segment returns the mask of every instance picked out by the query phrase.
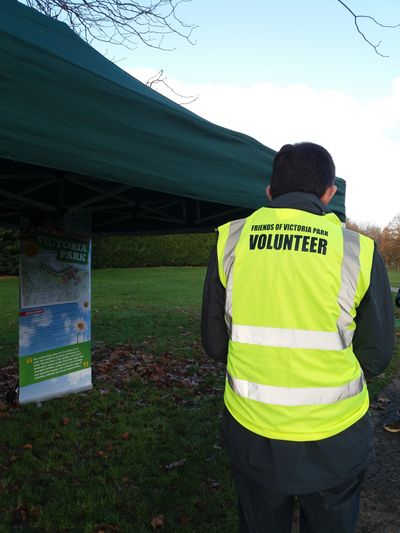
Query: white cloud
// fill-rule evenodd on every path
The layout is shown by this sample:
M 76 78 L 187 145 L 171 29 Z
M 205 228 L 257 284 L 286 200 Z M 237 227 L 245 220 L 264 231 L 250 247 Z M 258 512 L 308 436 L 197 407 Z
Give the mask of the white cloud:
M 34 328 L 27 326 L 21 326 L 19 329 L 19 345 L 20 347 L 24 347 L 26 348 L 30 346 L 32 338 L 35 332 Z
M 191 104 L 188 109 L 219 125 L 248 134 L 276 151 L 285 143 L 306 140 L 322 144 L 331 152 L 336 164 L 337 175 L 344 178 L 347 183 L 347 196 L 346 201 L 347 215 L 354 220 L 374 223 L 384 227 L 400 210 L 399 200 L 400 148 L 400 77 L 392 82 L 390 94 L 383 98 L 367 102 L 358 102 L 344 93 L 333 91 L 318 91 L 304 85 L 278 86 L 268 82 L 262 82 L 246 87 L 223 85 L 189 85 L 178 80 L 168 79 L 168 84 L 180 95 L 199 95 L 199 99 Z M 147 69 L 128 69 L 129 73 L 144 82 L 155 73 Z M 184 101 L 159 83 L 158 89 L 169 98 L 180 103 Z

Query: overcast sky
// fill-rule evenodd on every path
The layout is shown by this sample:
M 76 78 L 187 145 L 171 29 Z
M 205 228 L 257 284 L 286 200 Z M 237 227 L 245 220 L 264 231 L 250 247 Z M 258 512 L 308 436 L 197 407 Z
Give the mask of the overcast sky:
M 336 164 L 337 174 L 347 181 L 347 217 L 359 222 L 369 222 L 384 227 L 400 212 L 400 29 L 383 29 L 369 21 L 359 19 L 360 28 L 373 43 L 381 42 L 378 50 L 389 57 L 379 57 L 357 32 L 352 15 L 336 0 L 246 0 L 221 0 L 215 1 L 194 0 L 180 5 L 178 13 L 185 22 L 197 24 L 192 37 L 197 43 L 193 46 L 181 39 L 166 40 L 163 44 L 177 48 L 171 52 L 162 52 L 142 45 L 132 51 L 119 48 L 95 46 L 103 53 L 140 80 L 145 81 L 161 69 L 176 92 L 186 96 L 199 96 L 188 108 L 215 123 L 248 134 L 276 151 L 287 142 L 310 141 L 322 144 L 330 151 Z M 384 24 L 400 24 L 400 0 L 348 0 L 347 4 L 356 14 L 372 16 Z M 164 95 L 179 102 L 184 101 L 165 88 Z

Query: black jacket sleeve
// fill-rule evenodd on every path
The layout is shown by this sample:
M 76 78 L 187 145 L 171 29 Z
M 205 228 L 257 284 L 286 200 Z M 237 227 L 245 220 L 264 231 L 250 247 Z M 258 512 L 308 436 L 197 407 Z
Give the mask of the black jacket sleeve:
M 366 377 L 376 376 L 386 368 L 393 356 L 394 342 L 394 319 L 392 295 L 386 269 L 382 258 L 375 244 L 370 283 L 369 287 L 357 310 L 357 314 L 355 318 L 356 328 L 353 340 L 353 346 L 354 352 L 362 367 Z
M 211 253 L 204 285 L 203 296 L 201 324 L 201 335 L 203 348 L 207 354 L 214 359 L 221 362 L 226 362 L 227 358 L 228 344 L 228 336 L 226 324 L 224 319 L 225 301 L 225 289 L 220 280 L 218 270 L 217 251 L 215 247 Z
M 395 298 L 395 305 L 400 308 L 400 287 Z

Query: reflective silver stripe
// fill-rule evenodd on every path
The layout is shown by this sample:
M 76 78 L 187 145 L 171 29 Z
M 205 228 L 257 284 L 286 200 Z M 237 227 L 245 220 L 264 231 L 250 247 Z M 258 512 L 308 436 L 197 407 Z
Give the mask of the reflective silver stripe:
M 240 237 L 246 218 L 231 221 L 229 229 L 229 234 L 225 245 L 223 262 L 223 266 L 227 282 L 226 290 L 225 309 L 225 321 L 228 329 L 228 333 L 230 336 L 232 321 L 232 293 L 233 277 L 231 274 L 231 270 L 235 256 L 235 248 Z
M 343 340 L 349 345 L 353 335 L 353 331 L 334 332 L 313 331 L 282 328 L 261 327 L 233 324 L 231 330 L 231 340 L 235 342 L 257 345 L 278 347 L 308 349 L 329 350 L 340 350 L 344 349 Z
M 343 257 L 341 273 L 341 285 L 338 297 L 338 302 L 340 309 L 340 314 L 337 323 L 338 330 L 343 339 L 344 348 L 351 344 L 352 334 L 349 343 L 348 341 L 349 334 L 354 332 L 347 329 L 353 323 L 353 318 L 350 313 L 350 311 L 354 305 L 359 275 L 360 275 L 360 236 L 358 233 L 342 228 L 343 234 Z
M 232 377 L 227 371 L 226 377 L 232 390 L 241 397 L 267 404 L 290 406 L 317 405 L 322 404 L 331 404 L 358 395 L 363 389 L 365 380 L 363 374 L 358 378 L 341 386 L 333 387 L 297 388 L 279 387 L 259 384 Z

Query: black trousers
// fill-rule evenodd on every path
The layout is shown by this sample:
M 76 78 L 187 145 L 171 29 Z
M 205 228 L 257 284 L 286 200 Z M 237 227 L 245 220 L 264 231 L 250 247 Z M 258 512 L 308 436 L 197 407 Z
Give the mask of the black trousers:
M 295 499 L 297 498 L 300 510 L 300 533 L 355 533 L 360 500 L 361 484 L 364 476 L 364 472 L 336 487 L 319 492 L 295 496 L 275 492 L 267 489 L 235 469 L 233 473 L 239 496 L 239 533 L 290 533 L 292 528 L 293 514 Z

